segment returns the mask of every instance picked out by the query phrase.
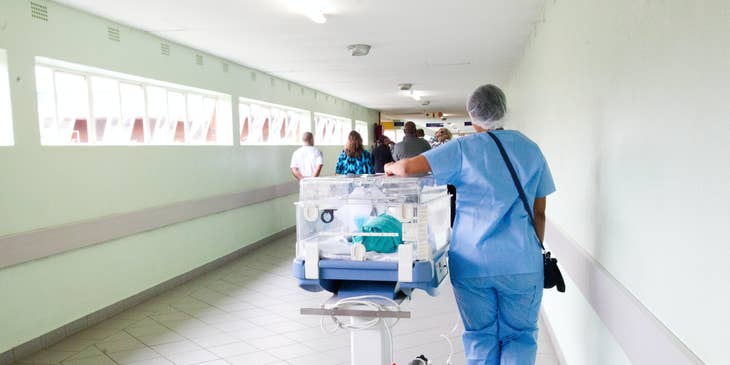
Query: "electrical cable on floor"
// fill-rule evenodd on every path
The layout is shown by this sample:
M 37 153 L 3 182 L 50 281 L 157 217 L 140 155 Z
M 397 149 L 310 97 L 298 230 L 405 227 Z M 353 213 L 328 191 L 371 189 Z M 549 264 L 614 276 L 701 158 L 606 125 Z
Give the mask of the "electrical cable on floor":
M 369 309 L 377 311 L 400 311 L 400 305 L 392 299 L 383 296 L 367 295 L 359 296 L 341 299 L 336 302 L 328 309 L 352 309 L 358 307 L 366 307 Z M 335 332 L 339 329 L 348 329 L 352 331 L 359 331 L 373 328 L 382 323 L 384 325 L 390 346 L 390 358 L 393 359 L 393 340 L 391 328 L 398 323 L 399 318 L 395 318 L 392 323 L 388 323 L 387 319 L 378 317 L 359 324 L 346 323 L 342 321 L 335 315 L 331 313 L 330 317 L 336 326 L 333 330 L 328 330 L 324 323 L 325 316 L 321 317 L 320 325 L 323 331 L 331 334 Z M 379 300 L 387 302 L 390 306 L 385 305 L 374 302 L 373 300 Z M 321 308 L 326 308 L 323 302 Z
M 449 356 L 448 356 L 446 361 L 446 365 L 451 365 L 451 361 L 453 354 L 453 344 L 449 336 L 450 336 L 457 330 L 458 326 L 458 321 L 457 321 L 450 332 L 446 335 L 444 334 L 440 334 L 440 337 L 444 338 L 447 342 L 449 346 Z

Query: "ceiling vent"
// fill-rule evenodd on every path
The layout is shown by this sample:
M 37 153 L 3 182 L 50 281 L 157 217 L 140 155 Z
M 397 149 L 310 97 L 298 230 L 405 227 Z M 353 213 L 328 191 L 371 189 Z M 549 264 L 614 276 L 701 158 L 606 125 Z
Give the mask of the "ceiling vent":
M 406 91 L 411 90 L 412 86 L 412 84 L 410 83 L 402 83 L 398 85 L 400 91 Z
M 170 55 L 170 45 L 166 43 L 161 43 L 160 45 L 160 49 L 161 55 L 168 56 Z
M 48 13 L 47 6 L 34 2 L 30 2 L 31 10 L 31 14 L 32 18 L 43 21 L 48 21 Z
M 352 56 L 364 56 L 368 55 L 371 48 L 371 46 L 366 44 L 352 44 L 347 47 L 347 48 L 350 52 Z
M 203 56 L 199 54 L 196 54 L 195 57 L 195 63 L 200 66 L 204 65 L 203 64 Z
M 229 71 L 229 64 L 224 62 L 222 64 L 222 70 L 224 73 L 228 73 Z
M 116 42 L 120 42 L 120 31 L 118 28 L 109 26 L 108 29 L 107 35 L 109 40 Z
M 421 105 L 424 106 L 428 106 L 430 103 L 430 101 L 428 100 L 421 100 Z

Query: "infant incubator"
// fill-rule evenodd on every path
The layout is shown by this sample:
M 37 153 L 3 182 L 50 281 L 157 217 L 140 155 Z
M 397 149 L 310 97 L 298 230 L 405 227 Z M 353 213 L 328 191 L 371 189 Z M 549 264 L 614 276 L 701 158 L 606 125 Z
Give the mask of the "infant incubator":
M 299 281 L 299 286 L 310 291 L 328 290 L 341 298 L 362 295 L 379 295 L 391 298 L 410 294 L 413 289 L 421 289 L 432 295 L 448 272 L 446 257 L 450 234 L 450 199 L 445 186 L 437 185 L 433 177 L 393 177 L 376 175 L 359 177 L 347 177 L 305 178 L 300 183 L 300 196 L 296 206 L 297 238 L 295 259 L 293 263 L 294 275 Z

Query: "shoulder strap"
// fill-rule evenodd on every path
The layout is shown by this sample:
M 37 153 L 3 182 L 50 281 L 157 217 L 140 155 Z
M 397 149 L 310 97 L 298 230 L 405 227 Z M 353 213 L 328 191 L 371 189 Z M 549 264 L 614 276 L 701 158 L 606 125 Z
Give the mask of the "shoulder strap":
M 509 171 L 515 186 L 518 192 L 524 208 L 528 214 L 530 222 L 535 230 L 535 232 L 538 237 L 538 241 L 542 249 L 545 250 L 545 249 L 542 243 L 539 239 L 539 235 L 537 233 L 537 229 L 535 225 L 533 214 L 521 184 L 514 168 L 500 140 L 491 132 L 487 132 L 496 144 L 505 163 Z

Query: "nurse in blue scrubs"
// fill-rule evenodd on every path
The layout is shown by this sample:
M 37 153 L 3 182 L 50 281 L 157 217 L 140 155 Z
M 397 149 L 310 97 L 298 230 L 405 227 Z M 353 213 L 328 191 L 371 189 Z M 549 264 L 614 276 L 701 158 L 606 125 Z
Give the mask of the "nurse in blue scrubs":
M 386 165 L 385 171 L 390 175 L 406 176 L 432 172 L 438 183 L 455 185 L 457 192 L 456 214 L 449 253 L 450 276 L 465 330 L 462 338 L 468 365 L 534 365 L 537 348 L 537 323 L 543 288 L 543 268 L 540 244 L 544 236 L 546 196 L 555 191 L 553 180 L 547 163 L 537 144 L 518 131 L 502 129 L 507 103 L 504 93 L 495 85 L 485 85 L 478 88 L 468 99 L 467 108 L 476 133 L 453 141 L 416 157 Z M 494 133 L 504 146 L 521 182 L 534 214 L 535 228 L 531 224 L 513 181 L 495 142 L 488 136 L 487 131 Z

